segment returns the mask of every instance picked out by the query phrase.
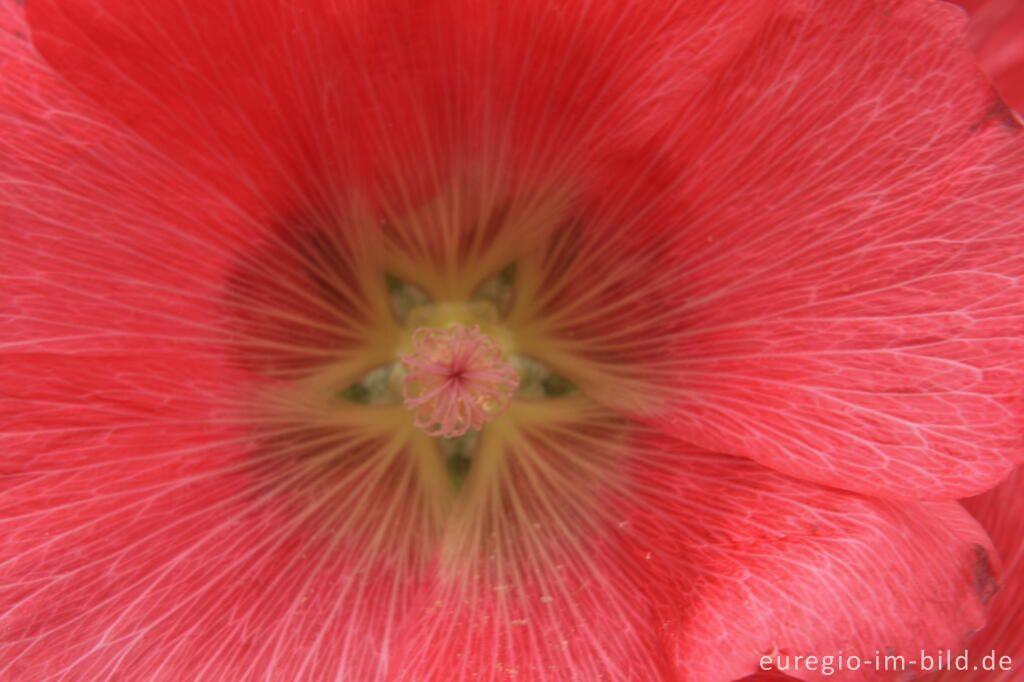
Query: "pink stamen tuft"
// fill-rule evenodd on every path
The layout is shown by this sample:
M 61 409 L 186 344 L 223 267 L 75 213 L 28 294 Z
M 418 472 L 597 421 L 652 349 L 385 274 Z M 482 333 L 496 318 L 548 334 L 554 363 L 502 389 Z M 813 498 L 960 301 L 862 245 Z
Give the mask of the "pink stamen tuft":
M 469 328 L 457 325 L 444 329 L 423 327 L 416 330 L 412 336 L 413 352 L 400 358 L 409 371 L 404 380 L 403 393 L 406 405 L 415 412 L 415 424 L 432 436 L 455 437 L 465 434 L 469 429 L 479 429 L 486 423 L 506 410 L 519 383 L 519 377 L 511 365 L 503 359 L 501 348 L 476 326 Z

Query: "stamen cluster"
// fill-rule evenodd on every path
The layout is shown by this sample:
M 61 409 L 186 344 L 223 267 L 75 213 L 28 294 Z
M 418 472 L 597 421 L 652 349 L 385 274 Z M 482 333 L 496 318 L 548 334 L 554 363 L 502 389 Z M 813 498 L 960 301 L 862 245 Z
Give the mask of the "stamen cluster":
M 518 375 L 510 364 L 504 360 L 501 348 L 477 327 L 453 325 L 446 329 L 421 327 L 412 335 L 413 353 L 400 355 L 401 362 L 410 370 L 403 380 L 404 403 L 415 412 L 415 424 L 432 436 L 451 438 L 463 435 L 470 429 L 479 429 L 486 423 L 506 410 L 519 383 Z

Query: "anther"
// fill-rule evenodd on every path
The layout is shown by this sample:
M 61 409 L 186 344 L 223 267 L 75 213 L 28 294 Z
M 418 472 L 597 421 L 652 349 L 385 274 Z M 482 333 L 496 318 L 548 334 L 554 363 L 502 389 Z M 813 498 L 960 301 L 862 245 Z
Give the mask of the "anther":
M 430 435 L 451 438 L 459 436 L 471 429 L 477 429 L 506 410 L 519 383 L 519 378 L 511 364 L 505 361 L 500 347 L 476 326 L 468 328 L 460 325 L 452 325 L 445 329 L 421 327 L 412 336 L 413 352 L 399 357 L 408 370 L 403 382 L 404 403 L 415 412 L 415 424 Z

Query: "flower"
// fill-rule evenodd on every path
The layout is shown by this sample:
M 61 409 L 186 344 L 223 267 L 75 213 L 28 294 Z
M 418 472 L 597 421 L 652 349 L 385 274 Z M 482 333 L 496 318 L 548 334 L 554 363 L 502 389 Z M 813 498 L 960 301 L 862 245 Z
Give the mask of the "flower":
M 1023 250 L 1020 130 L 964 50 L 959 10 L 939 2 L 583 2 L 579 0 L 381 2 L 257 0 L 187 7 L 163 0 L 29 0 L 27 28 L 18 8 L 4 4 L 0 274 L 5 292 L 0 513 L 0 674 L 18 680 L 666 680 L 724 682 L 756 672 L 765 654 L 953 647 L 980 625 L 997 576 L 987 536 L 955 501 L 993 486 L 1019 461 Z

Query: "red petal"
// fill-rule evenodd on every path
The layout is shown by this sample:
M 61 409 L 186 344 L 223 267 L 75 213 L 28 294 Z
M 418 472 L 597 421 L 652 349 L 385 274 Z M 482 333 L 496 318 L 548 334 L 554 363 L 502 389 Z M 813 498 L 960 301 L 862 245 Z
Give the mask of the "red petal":
M 233 409 L 241 377 L 223 368 L 219 308 L 224 278 L 246 233 L 222 218 L 231 208 L 120 129 L 116 121 L 67 88 L 33 53 L 15 3 L 0 3 L 3 116 L 0 120 L 2 322 L 5 354 L 0 361 L 0 679 L 114 679 L 237 680 L 271 675 L 278 679 L 333 679 L 345 660 L 354 679 L 370 679 L 393 624 L 381 599 L 398 604 L 417 584 L 393 566 L 367 566 L 356 556 L 324 541 L 313 523 L 297 523 L 294 510 L 254 503 L 260 490 L 243 455 L 253 440 Z M 355 573 L 374 575 L 375 581 L 352 581 Z
M 1008 104 L 1018 112 L 1024 111 L 1024 3 L 1019 0 L 975 0 L 959 3 L 971 12 L 969 37 L 981 63 Z
M 0 89 L 3 112 L 0 122 L 0 268 L 4 294 L 0 308 L 5 350 L 83 353 L 189 353 L 209 355 L 214 337 L 223 275 L 246 232 L 222 201 L 121 129 L 117 122 L 69 88 L 35 53 L 28 41 L 27 28 L 13 3 L 4 3 L 4 30 L 0 56 L 4 77 Z
M 973 667 L 967 671 L 953 670 L 922 677 L 920 682 L 1010 682 L 1020 676 L 1020 665 L 1024 658 L 1024 468 L 1018 468 L 1006 481 L 992 491 L 965 501 L 964 505 L 988 531 L 1003 561 L 1005 569 L 1001 590 L 993 597 L 987 625 L 970 641 L 968 664 Z
M 748 456 L 788 474 L 847 489 L 890 496 L 948 498 L 977 493 L 999 480 L 1022 455 L 1021 389 L 1024 382 L 1024 185 L 1024 155 L 1019 128 L 976 69 L 962 37 L 962 14 L 943 3 L 811 3 L 814 10 L 786 2 L 744 55 L 689 107 L 679 152 L 682 192 L 690 201 L 675 276 L 686 332 L 671 341 L 677 350 L 668 410 L 655 420 L 686 440 L 715 450 Z
M 1011 656 L 1017 667 L 1024 661 L 1024 466 L 1016 470 L 1003 484 L 988 493 L 965 501 L 964 505 L 989 533 L 1004 563 L 1005 577 L 1002 590 L 993 598 L 993 606 L 988 625 L 971 645 L 973 650 L 984 653 L 994 649 L 1005 655 Z
M 485 566 L 469 580 L 447 581 L 442 578 L 431 584 L 418 605 L 418 613 L 397 640 L 401 643 L 393 660 L 389 680 L 425 682 L 469 682 L 473 680 L 599 680 L 665 682 L 676 680 L 651 621 L 648 605 L 623 564 L 621 552 L 604 548 L 601 538 L 594 538 L 585 556 L 559 550 L 543 556 L 522 556 L 520 560 L 530 578 L 506 578 Z
M 648 446 L 674 455 L 671 468 L 649 467 L 638 474 L 649 497 L 635 509 L 629 523 L 637 536 L 636 561 L 650 577 L 646 584 L 664 640 L 682 681 L 723 682 L 759 672 L 762 655 L 853 655 L 872 661 L 877 650 L 916 659 L 921 649 L 961 648 L 969 632 L 981 626 L 984 614 L 982 604 L 994 590 L 985 534 L 956 503 L 893 503 L 815 486 L 778 474 L 749 461 L 701 452 L 665 442 Z M 834 677 L 800 671 L 799 679 L 896 679 L 897 675 L 835 673 Z
M 160 488 L 138 486 L 125 479 L 105 480 L 80 468 L 59 480 L 19 484 L 19 492 L 32 499 L 64 502 L 59 510 L 12 504 L 14 495 L 5 495 L 0 598 L 3 602 L 0 673 L 15 679 L 163 679 L 232 682 L 269 678 L 282 680 L 377 679 L 381 658 L 394 644 L 395 613 L 408 608 L 409 594 L 417 588 L 415 577 L 394 566 L 361 560 L 294 519 L 294 514 L 251 505 L 251 491 L 228 475 L 169 477 Z M 97 491 L 88 498 L 73 492 L 75 480 Z
M 345 679 L 375 679 L 390 637 L 419 582 L 400 560 L 376 560 L 353 549 L 351 537 L 339 530 L 351 508 L 303 506 L 287 494 L 288 481 L 254 457 L 252 431 L 233 414 L 231 395 L 238 382 L 202 360 L 189 361 L 169 355 L 133 359 L 111 356 L 0 356 L 0 644 L 0 679 L 162 679 L 236 682 L 245 679 L 336 679 L 343 668 Z M 405 528 L 416 530 L 415 518 Z
M 534 168 L 566 163 L 568 157 L 601 148 L 638 147 L 651 101 L 701 87 L 715 67 L 733 53 L 733 45 L 755 25 L 765 3 L 737 3 L 744 11 L 728 11 L 721 3 L 665 4 L 653 11 L 648 3 L 519 2 L 482 4 L 460 0 L 416 4 L 335 2 L 290 3 L 282 0 L 253 0 L 241 11 L 229 5 L 207 3 L 187 8 L 174 1 L 37 0 L 28 7 L 35 41 L 44 56 L 72 82 L 169 155 L 248 206 L 288 207 L 304 200 L 323 201 L 341 188 L 372 187 L 380 174 L 434 172 L 445 162 L 485 159 L 507 149 Z

